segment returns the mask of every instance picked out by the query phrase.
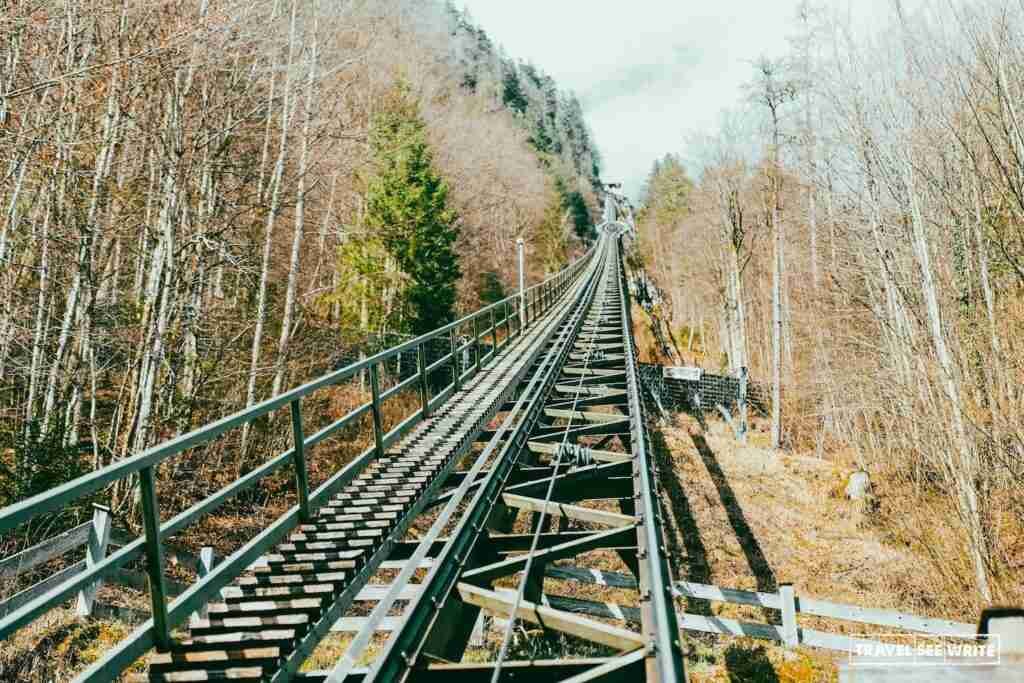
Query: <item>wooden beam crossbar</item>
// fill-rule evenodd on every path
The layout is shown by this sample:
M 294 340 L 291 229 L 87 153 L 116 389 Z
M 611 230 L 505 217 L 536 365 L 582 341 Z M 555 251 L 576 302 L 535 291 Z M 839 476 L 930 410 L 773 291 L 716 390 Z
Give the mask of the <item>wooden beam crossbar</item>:
M 568 429 L 562 426 L 539 428 L 535 434 L 531 437 L 531 441 L 561 441 L 565 439 L 572 440 L 582 436 L 626 434 L 630 434 L 630 421 L 627 417 L 615 421 L 594 424 Z
M 625 389 L 607 387 L 602 385 L 586 385 L 564 384 L 557 384 L 554 389 L 561 393 L 573 395 L 598 396 L 609 396 L 624 397 L 628 395 Z
M 513 616 L 514 596 L 508 596 L 461 581 L 457 586 L 460 596 L 464 602 L 471 604 L 508 619 L 511 616 L 537 624 L 545 628 L 579 637 L 617 649 L 624 652 L 629 652 L 646 647 L 646 637 L 626 629 L 606 624 L 556 609 L 524 600 L 520 602 Z
M 632 460 L 632 454 L 596 449 L 590 449 L 590 456 L 596 461 L 613 463 L 620 462 L 628 462 Z M 560 444 L 534 441 L 530 440 L 527 445 L 530 451 L 539 454 L 556 455 Z
M 599 377 L 606 381 L 626 381 L 626 376 L 621 370 L 584 367 L 567 366 L 562 369 L 563 374 L 569 375 L 589 377 Z
M 555 683 L 574 679 L 573 677 L 600 669 L 613 663 L 618 663 L 636 655 L 632 653 L 628 655 L 612 658 L 562 659 L 545 660 L 507 661 L 501 665 L 501 682 Z M 426 668 L 417 672 L 416 679 L 417 683 L 479 683 L 483 681 L 491 681 L 496 666 L 493 662 L 477 663 L 462 662 L 454 664 L 444 663 L 432 663 Z
M 630 526 L 594 534 L 552 546 L 535 554 L 536 561 L 544 563 L 575 556 L 589 551 L 611 547 L 627 542 L 634 531 Z M 511 575 L 524 569 L 530 555 L 520 555 L 467 571 L 463 575 L 463 579 L 474 584 L 485 584 L 498 578 Z
M 609 395 L 610 396 L 598 396 L 578 397 L 568 396 L 548 403 L 548 408 L 568 410 L 587 408 L 598 406 L 604 406 L 616 408 L 624 413 L 628 412 L 628 404 L 625 398 L 622 397 Z
M 622 421 L 623 417 L 621 413 L 608 413 L 588 411 L 571 410 L 567 410 L 556 408 L 545 408 L 545 415 L 552 418 L 572 420 L 574 421 L 581 420 L 593 424 L 605 424 L 618 422 Z
M 507 554 L 527 551 L 531 546 L 534 536 L 531 532 L 524 534 L 492 534 L 489 539 L 489 544 L 494 551 L 500 554 Z M 547 532 L 539 534 L 537 549 L 544 549 L 567 541 L 592 535 L 593 532 L 571 531 Z M 395 544 L 389 559 L 398 562 L 408 559 L 419 545 L 419 541 L 400 541 Z M 427 553 L 428 557 L 435 557 L 441 552 L 449 539 L 443 537 L 438 539 L 432 544 Z M 621 544 L 607 549 L 614 550 L 636 550 L 635 538 L 624 539 Z
M 647 650 L 638 650 L 638 651 L 613 659 L 590 670 L 563 680 L 562 683 L 587 683 L 602 681 L 609 683 L 613 681 L 635 681 L 637 677 L 644 675 L 644 663 L 647 656 Z
M 507 493 L 503 493 L 502 498 L 503 502 L 509 507 L 536 512 L 545 512 L 550 515 L 594 523 L 618 527 L 630 526 L 637 522 L 637 518 L 632 516 L 573 505 L 549 502 L 535 498 Z
M 552 499 L 561 502 L 569 502 L 587 499 L 629 497 L 632 493 L 632 480 L 629 476 L 629 465 L 626 461 L 608 464 L 587 466 L 567 471 L 554 477 L 555 482 L 552 492 Z M 549 469 L 548 476 L 507 487 L 506 492 L 533 497 L 544 496 L 552 480 Z

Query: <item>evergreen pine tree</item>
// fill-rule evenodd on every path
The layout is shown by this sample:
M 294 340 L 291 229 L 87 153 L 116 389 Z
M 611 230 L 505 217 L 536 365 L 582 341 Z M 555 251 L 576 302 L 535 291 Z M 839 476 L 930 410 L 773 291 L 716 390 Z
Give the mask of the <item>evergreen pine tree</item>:
M 556 177 L 555 188 L 561 200 L 561 207 L 572 220 L 573 229 L 580 240 L 589 241 L 596 239 L 596 232 L 594 223 L 584 197 L 579 191 L 569 189 L 564 178 Z
M 448 186 L 433 167 L 433 156 L 427 140 L 425 124 L 420 115 L 417 103 L 407 84 L 401 81 L 383 101 L 381 110 L 371 124 L 370 143 L 377 170 L 368 187 L 366 221 L 368 227 L 374 231 L 407 278 L 403 296 L 405 329 L 416 334 L 422 334 L 453 320 L 457 282 L 461 275 L 454 247 L 458 234 L 456 213 L 447 206 Z
M 590 241 L 596 239 L 596 230 L 588 207 L 582 194 L 578 191 L 573 191 L 564 196 L 563 200 L 565 209 L 571 213 L 573 220 L 573 225 L 575 233 L 581 240 Z
M 516 68 L 513 63 L 509 62 L 505 66 L 505 73 L 503 79 L 503 103 L 510 109 L 520 115 L 525 114 L 529 104 L 520 84 Z
M 478 288 L 478 295 L 482 304 L 486 305 L 498 302 L 506 298 L 507 295 L 499 275 L 493 271 L 485 271 L 480 274 L 480 280 Z

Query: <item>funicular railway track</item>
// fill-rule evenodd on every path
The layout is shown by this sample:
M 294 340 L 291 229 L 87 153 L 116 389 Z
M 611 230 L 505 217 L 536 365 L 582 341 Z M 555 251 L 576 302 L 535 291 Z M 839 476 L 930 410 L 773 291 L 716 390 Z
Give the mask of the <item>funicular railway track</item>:
M 226 677 L 241 681 L 288 680 L 362 589 L 418 514 L 422 511 L 456 464 L 526 374 L 535 349 L 558 328 L 565 311 L 576 305 L 572 294 L 545 319 L 508 348 L 435 413 L 373 463 L 270 552 L 221 593 L 224 600 L 209 605 L 209 619 L 190 625 L 188 639 L 174 643 L 171 651 L 150 658 L 148 680 L 189 681 Z
M 408 568 L 431 554 L 436 560 L 403 624 L 366 676 L 366 680 L 435 680 L 454 675 L 470 680 L 636 680 L 683 681 L 683 671 L 656 501 L 655 473 L 645 451 L 645 434 L 618 239 L 613 227 L 604 240 L 600 263 L 578 310 L 571 313 L 559 337 L 537 364 L 514 404 L 507 405 L 502 425 L 455 489 L 441 496 L 450 511 L 468 501 L 456 528 L 444 544 L 420 542 Z M 507 661 L 503 647 L 495 661 L 474 665 L 438 663 L 460 660 L 478 609 L 503 617 L 513 614 L 526 622 L 601 645 L 617 654 L 605 657 L 524 662 Z M 585 567 L 562 567 L 562 573 L 546 571 L 560 561 L 577 561 L 595 551 L 614 552 L 638 579 L 639 630 L 578 614 L 584 602 L 544 595 L 553 575 L 568 578 Z M 356 653 L 351 651 L 327 680 L 346 680 Z M 510 533 L 519 512 L 530 513 L 528 533 Z M 492 584 L 511 579 L 518 589 L 498 592 Z M 559 518 L 559 531 L 550 531 L 551 517 Z M 565 531 L 568 520 L 582 530 Z M 443 513 L 434 526 L 446 522 Z
M 464 680 L 683 680 L 684 676 L 656 497 L 656 473 L 649 459 L 619 239 L 625 226 L 608 221 L 589 259 L 546 291 L 545 312 L 512 336 L 506 307 L 507 342 L 468 378 L 458 377 L 434 407 L 425 393 L 423 412 L 407 430 L 383 434 L 374 400 L 377 449 L 307 496 L 291 511 L 168 607 L 154 595 L 154 619 L 80 677 L 84 680 L 112 680 L 155 644 L 145 672 L 129 678 L 157 681 L 283 681 L 300 679 L 337 681 Z M 156 456 L 147 452 L 148 460 L 61 487 L 51 501 L 33 499 L 0 512 L 0 530 L 8 529 L 47 508 L 136 470 L 142 474 L 144 510 L 157 521 L 146 525 L 146 536 L 93 568 L 95 577 L 145 552 L 152 579 L 159 584 L 160 540 L 184 524 L 183 516 L 162 524 L 147 497 Z M 551 592 L 557 582 L 577 578 L 592 558 L 623 564 L 636 579 L 630 615 L 601 613 L 594 603 Z M 509 636 L 516 619 L 593 644 L 603 656 L 520 661 L 509 654 Z M 303 663 L 355 601 L 373 606 L 344 655 L 331 672 L 299 673 Z M 508 620 L 498 651 L 482 664 L 460 664 L 479 611 Z M 1 639 L 87 582 L 74 579 L 0 622 Z M 368 669 L 358 666 L 387 619 L 391 634 Z M 295 462 L 301 492 L 302 452 L 299 447 L 270 463 Z M 297 444 L 322 438 L 303 439 L 297 393 L 292 405 Z M 398 573 L 386 584 L 367 585 L 384 565 Z M 170 631 L 187 614 L 205 605 L 204 618 L 191 618 L 185 631 Z M 214 436 L 240 421 L 210 426 Z M 187 434 L 182 445 L 175 452 L 201 439 Z M 288 395 L 265 409 L 286 405 Z

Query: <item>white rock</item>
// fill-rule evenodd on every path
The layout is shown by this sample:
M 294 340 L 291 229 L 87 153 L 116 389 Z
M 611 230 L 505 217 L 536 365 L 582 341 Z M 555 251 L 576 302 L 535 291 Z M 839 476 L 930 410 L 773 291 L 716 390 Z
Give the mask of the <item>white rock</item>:
M 855 500 L 862 500 L 871 496 L 871 484 L 869 476 L 865 471 L 856 471 L 850 477 L 845 492 L 848 499 Z

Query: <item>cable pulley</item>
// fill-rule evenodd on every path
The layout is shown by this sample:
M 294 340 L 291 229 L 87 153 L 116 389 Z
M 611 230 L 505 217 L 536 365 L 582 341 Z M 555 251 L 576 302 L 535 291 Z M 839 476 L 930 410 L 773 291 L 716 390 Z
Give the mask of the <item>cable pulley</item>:
M 562 462 L 571 464 L 577 466 L 587 466 L 593 464 L 594 461 L 592 449 L 577 444 L 563 443 L 559 446 L 558 457 Z

